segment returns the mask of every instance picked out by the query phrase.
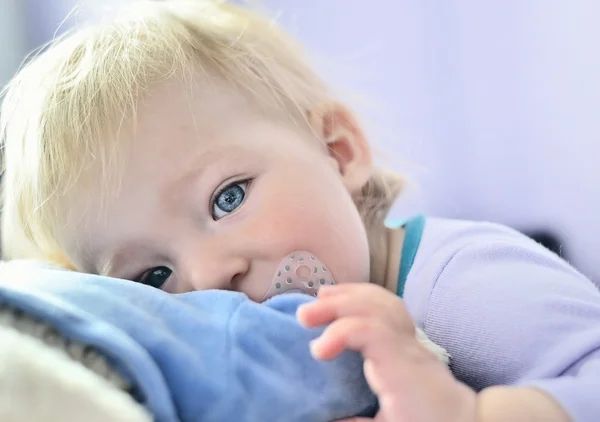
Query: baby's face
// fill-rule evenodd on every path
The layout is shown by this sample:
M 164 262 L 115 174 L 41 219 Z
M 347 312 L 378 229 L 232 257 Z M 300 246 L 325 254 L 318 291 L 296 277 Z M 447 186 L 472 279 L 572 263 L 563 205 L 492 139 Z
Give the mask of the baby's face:
M 314 254 L 326 264 L 338 283 L 369 281 L 369 255 L 366 234 L 358 213 L 335 162 L 320 142 L 288 124 L 264 118 L 239 96 L 226 90 L 190 88 L 176 82 L 156 90 L 137 109 L 138 124 L 135 133 L 120 141 L 126 146 L 127 161 L 118 194 L 70 204 L 69 222 L 60 236 L 78 270 L 142 282 L 169 292 L 181 292 L 210 289 L 228 289 L 241 291 L 254 300 L 261 300 L 270 285 L 279 262 L 291 251 L 305 250 Z

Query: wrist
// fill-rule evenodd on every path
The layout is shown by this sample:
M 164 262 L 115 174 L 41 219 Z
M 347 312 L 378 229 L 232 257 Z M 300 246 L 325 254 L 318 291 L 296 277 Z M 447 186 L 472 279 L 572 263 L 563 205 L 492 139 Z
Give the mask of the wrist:
M 477 396 L 477 422 L 504 422 L 508 420 L 512 422 L 570 422 L 570 418 L 555 400 L 542 391 L 534 388 L 514 387 L 497 386 L 484 389 Z

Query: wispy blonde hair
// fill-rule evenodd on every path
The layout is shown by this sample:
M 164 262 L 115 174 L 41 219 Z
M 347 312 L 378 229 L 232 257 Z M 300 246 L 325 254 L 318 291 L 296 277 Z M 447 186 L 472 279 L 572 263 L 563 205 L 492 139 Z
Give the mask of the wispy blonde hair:
M 272 110 L 284 111 L 288 119 L 296 124 L 306 124 L 306 113 L 316 105 L 334 99 L 328 87 L 308 64 L 296 43 L 272 21 L 247 9 L 214 1 L 175 0 L 166 2 L 146 1 L 130 6 L 116 18 L 69 32 L 50 44 L 47 49 L 24 66 L 7 87 L 1 113 L 1 137 L 3 148 L 3 186 L 2 247 L 6 259 L 41 259 L 69 267 L 70 263 L 55 235 L 59 218 L 61 201 L 81 176 L 90 162 L 100 163 L 102 180 L 108 180 L 114 169 L 116 133 L 126 116 L 134 116 L 139 97 L 156 83 L 174 77 L 188 78 L 199 69 L 220 78 L 253 99 L 257 104 Z M 370 180 L 355 200 L 368 229 L 381 225 L 401 186 L 401 179 L 376 167 Z

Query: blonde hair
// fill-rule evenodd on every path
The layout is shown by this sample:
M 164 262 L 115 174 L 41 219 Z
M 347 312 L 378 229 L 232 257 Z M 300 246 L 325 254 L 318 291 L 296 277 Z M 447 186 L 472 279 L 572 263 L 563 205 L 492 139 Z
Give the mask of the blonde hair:
M 116 133 L 126 116 L 135 116 L 137 99 L 154 84 L 172 77 L 188 78 L 199 68 L 206 73 L 220 78 L 270 110 L 283 110 L 292 122 L 304 124 L 307 112 L 315 105 L 333 99 L 329 89 L 309 65 L 295 42 L 273 22 L 246 9 L 213 1 L 176 0 L 167 2 L 140 2 L 116 18 L 68 33 L 51 44 L 47 50 L 26 64 L 7 87 L 0 125 L 4 153 L 3 186 L 2 247 L 6 259 L 40 259 L 71 266 L 55 235 L 60 203 L 91 161 L 100 162 L 103 180 L 108 179 L 113 171 Z M 381 225 L 401 186 L 401 179 L 375 167 L 371 178 L 355 201 L 368 229 Z

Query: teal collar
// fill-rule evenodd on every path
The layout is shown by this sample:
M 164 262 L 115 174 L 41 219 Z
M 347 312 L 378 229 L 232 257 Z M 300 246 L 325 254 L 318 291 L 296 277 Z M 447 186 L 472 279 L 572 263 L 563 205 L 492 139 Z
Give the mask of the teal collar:
M 397 295 L 402 298 L 404 294 L 407 278 L 412 266 L 419 247 L 423 232 L 425 223 L 425 216 L 421 214 L 404 221 L 393 220 L 388 223 L 393 227 L 404 228 L 405 232 L 403 243 L 397 286 Z

